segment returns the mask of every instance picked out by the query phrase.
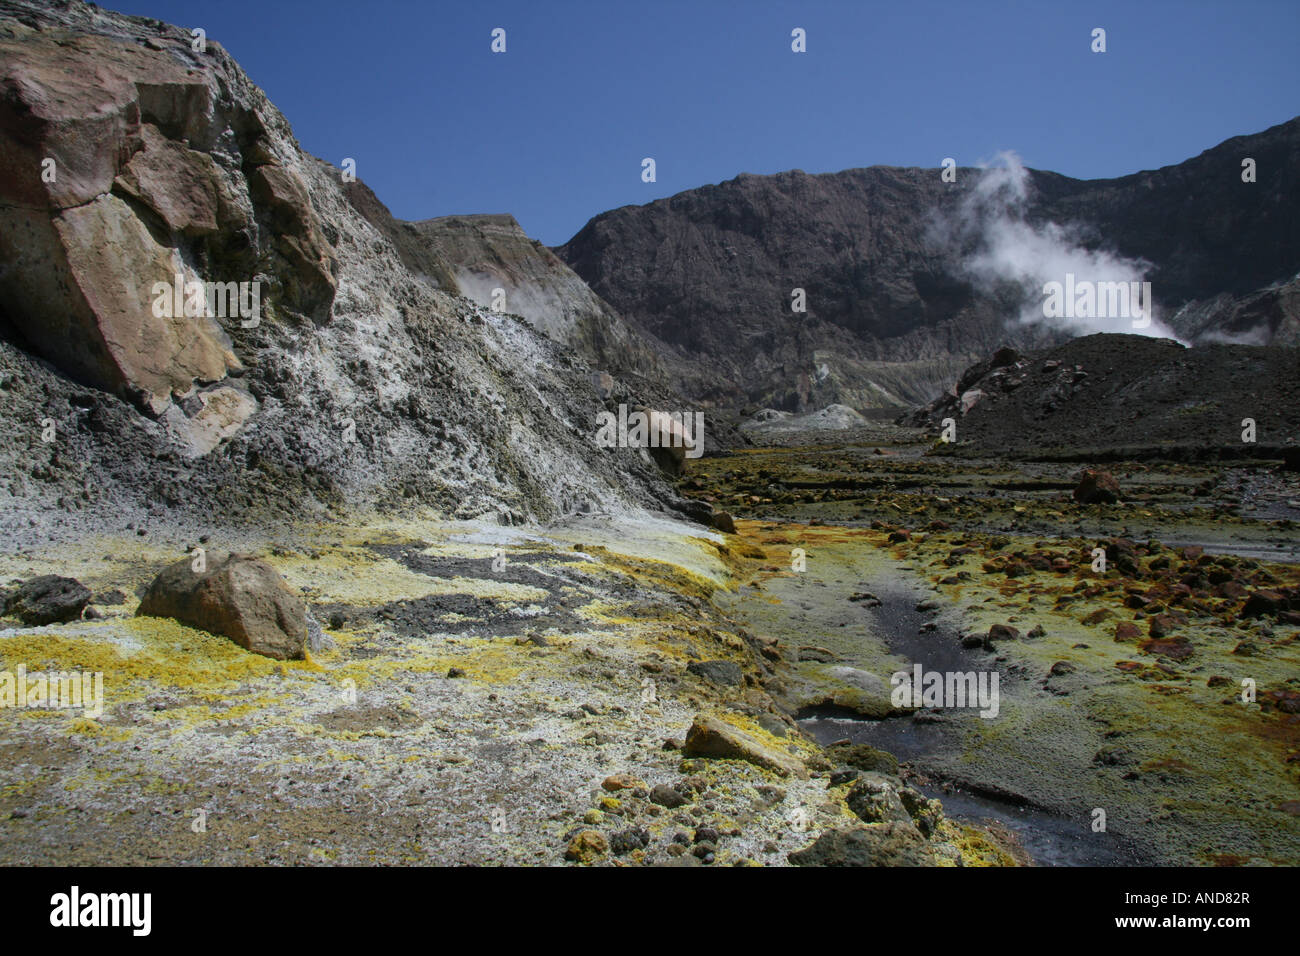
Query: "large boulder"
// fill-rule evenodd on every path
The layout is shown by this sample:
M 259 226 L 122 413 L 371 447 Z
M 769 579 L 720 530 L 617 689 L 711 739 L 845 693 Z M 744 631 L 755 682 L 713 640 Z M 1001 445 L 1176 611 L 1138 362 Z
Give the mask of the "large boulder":
M 663 472 L 671 477 L 684 473 L 686 460 L 702 454 L 704 438 L 698 431 L 696 419 L 682 413 L 668 413 L 658 410 L 638 406 L 635 410 L 648 417 L 648 453 Z
M 227 637 L 249 651 L 279 660 L 303 658 L 308 643 L 307 609 L 301 597 L 290 590 L 281 576 L 266 562 L 248 555 L 208 552 L 203 570 L 196 571 L 189 557 L 166 568 L 153 580 L 136 614 L 170 618 L 199 629 Z
M 4 598 L 4 612 L 18 618 L 27 626 L 35 626 L 72 621 L 80 618 L 92 595 L 91 591 L 75 579 L 54 575 L 44 575 L 26 581 Z
M 790 853 L 787 858 L 796 866 L 922 866 L 935 865 L 921 832 L 909 822 L 890 821 L 860 828 L 826 831 L 808 848 Z
M 891 821 L 909 823 L 911 818 L 899 795 L 899 788 L 881 774 L 869 774 L 856 780 L 846 796 L 845 801 L 850 810 L 866 823 L 881 823 Z
M 715 717 L 701 714 L 696 716 L 688 732 L 683 750 L 684 755 L 711 758 L 743 760 L 773 771 L 783 776 L 804 776 L 806 771 L 798 760 L 762 743 L 749 735 Z

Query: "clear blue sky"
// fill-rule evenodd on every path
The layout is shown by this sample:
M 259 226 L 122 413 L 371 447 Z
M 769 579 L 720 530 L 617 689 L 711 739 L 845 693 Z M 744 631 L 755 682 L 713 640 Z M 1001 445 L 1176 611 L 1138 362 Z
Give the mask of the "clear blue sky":
M 730 0 L 607 2 L 441 0 L 104 0 L 103 6 L 205 30 L 228 49 L 286 115 L 305 149 L 336 164 L 353 156 L 364 179 L 399 218 L 418 219 L 455 213 L 512 213 L 533 237 L 559 245 L 599 212 L 751 173 L 800 168 L 811 173 L 878 164 L 936 166 L 948 155 L 967 166 L 1012 148 L 1031 166 L 1082 178 L 1114 176 L 1179 162 L 1234 135 L 1256 132 L 1300 114 L 1300 3 L 1295 0 L 1123 0 L 1119 2 L 1008 2 L 989 0 L 788 3 Z M 507 29 L 507 53 L 490 53 L 491 30 Z M 1107 29 L 1107 53 L 1090 52 L 1092 28 Z M 808 53 L 790 52 L 792 28 L 806 29 Z M 657 183 L 641 182 L 641 159 L 656 158 Z

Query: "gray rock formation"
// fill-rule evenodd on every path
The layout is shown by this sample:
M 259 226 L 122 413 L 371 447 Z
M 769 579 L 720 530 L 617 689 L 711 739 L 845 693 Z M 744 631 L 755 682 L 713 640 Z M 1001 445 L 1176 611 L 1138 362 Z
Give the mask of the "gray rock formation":
M 402 224 L 402 229 L 418 239 L 418 244 L 437 253 L 449 264 L 454 281 L 462 294 L 480 306 L 519 315 L 536 330 L 573 349 L 594 368 L 661 378 L 665 374 L 652 347 L 633 330 L 545 245 L 527 236 L 512 215 L 461 215 Z
M 0 422 L 0 535 L 19 543 L 99 528 L 280 524 L 286 516 L 320 516 L 352 509 L 428 506 L 449 517 L 495 516 L 503 522 L 674 500 L 644 449 L 598 449 L 593 438 L 602 401 L 588 365 L 516 317 L 491 312 L 455 294 L 452 267 L 331 166 L 301 151 L 285 119 L 213 38 L 197 52 L 187 31 L 158 22 L 110 13 L 90 5 L 0 0 L 0 384 L 7 410 Z M 245 283 L 247 306 L 258 289 L 258 309 L 204 308 L 216 283 Z M 158 296 L 180 274 L 183 294 Z

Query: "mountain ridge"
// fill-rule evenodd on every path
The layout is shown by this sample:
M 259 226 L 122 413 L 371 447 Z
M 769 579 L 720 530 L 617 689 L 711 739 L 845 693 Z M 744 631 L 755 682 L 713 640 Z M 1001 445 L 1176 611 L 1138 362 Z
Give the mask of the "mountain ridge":
M 1028 348 L 1055 344 L 1071 336 L 1062 330 L 1029 328 L 1011 321 L 1023 307 L 1023 292 L 1008 287 L 980 289 L 960 267 L 973 237 L 950 244 L 934 239 L 935 224 L 960 222 L 985 171 L 959 167 L 954 185 L 940 182 L 940 170 L 878 165 L 814 175 L 795 170 L 763 176 L 745 173 L 724 181 L 599 214 L 555 251 L 633 326 L 643 328 L 669 344 L 677 386 L 694 398 L 800 411 L 837 402 L 865 408 L 879 403 L 882 389 L 903 404 L 927 402 L 970 363 L 1004 343 Z M 1300 123 L 1300 116 L 1258 133 L 1233 137 L 1179 164 L 1110 179 L 1080 180 L 1047 171 L 1024 170 L 1030 193 L 1022 220 L 1032 226 L 1058 222 L 1078 226 L 1077 250 L 1149 260 L 1156 299 L 1176 334 L 1194 340 L 1300 341 L 1300 289 L 1293 278 L 1300 269 L 1300 225 L 1285 216 L 1286 197 L 1300 197 Z M 809 297 L 807 321 L 793 321 L 789 295 L 802 286 Z M 1241 182 L 1241 152 L 1256 154 L 1259 182 Z M 1193 186 L 1204 191 L 1200 201 L 1185 198 Z

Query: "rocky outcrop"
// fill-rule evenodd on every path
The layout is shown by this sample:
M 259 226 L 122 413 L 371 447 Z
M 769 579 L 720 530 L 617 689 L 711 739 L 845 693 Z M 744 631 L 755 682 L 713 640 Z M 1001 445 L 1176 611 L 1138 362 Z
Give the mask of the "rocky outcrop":
M 1293 449 L 1300 430 L 1300 348 L 1281 346 L 1212 345 L 1188 349 L 1170 340 L 1122 334 L 1098 334 L 1079 338 L 1054 349 L 987 360 L 972 366 L 939 399 L 898 421 L 927 428 L 939 437 L 945 419 L 956 422 L 956 442 L 944 449 L 951 454 L 1013 453 L 1086 461 L 1093 453 L 1141 455 L 1147 453 L 1208 454 L 1220 457 L 1282 458 Z M 1114 500 L 1119 491 L 1095 480 L 1080 486 L 1080 501 Z M 964 399 L 976 390 L 982 397 L 971 405 Z
M 425 509 L 450 518 L 484 517 L 510 524 L 588 510 L 678 504 L 645 450 L 597 447 L 594 436 L 605 400 L 629 402 L 632 387 L 619 376 L 601 391 L 578 354 L 517 319 L 459 297 L 451 266 L 424 238 L 392 220 L 367 188 L 300 150 L 285 119 L 211 36 L 200 51 L 187 31 L 156 21 L 117 15 L 88 4 L 0 0 L 0 385 L 8 413 L 0 419 L 0 536 L 15 543 L 100 529 L 181 525 L 201 533 L 217 524 L 279 525 L 286 516 L 319 516 L 357 509 Z M 637 385 L 639 402 L 679 409 L 670 391 Z
M 300 173 L 286 123 L 215 42 L 196 52 L 188 36 L 172 27 L 138 28 L 134 35 L 85 30 L 108 23 L 78 6 L 44 20 L 27 15 L 28 4 L 0 3 L 0 135 L 6 142 L 0 185 L 0 288 L 10 333 L 80 381 L 131 399 L 150 414 L 161 415 L 175 399 L 243 370 L 234 345 L 250 315 L 235 313 L 193 283 L 264 283 L 258 309 L 274 321 L 328 321 L 335 292 L 334 259 Z M 180 294 L 159 296 L 158 288 L 173 289 L 180 275 Z
M 860 828 L 831 830 L 824 833 L 809 847 L 789 854 L 789 861 L 796 866 L 874 866 L 909 867 L 934 865 L 934 859 L 920 831 L 909 822 L 890 821 Z
M 942 183 L 938 170 L 876 167 L 819 175 L 794 171 L 768 176 L 750 175 L 598 215 L 556 252 L 628 321 L 668 344 L 673 372 L 686 395 L 718 402 L 803 412 L 837 402 L 858 408 L 924 403 L 974 360 L 1004 343 L 1038 349 L 1063 341 L 1067 332 L 1013 322 L 1023 301 L 1006 289 L 973 282 L 963 266 L 968 249 L 953 241 L 951 225 L 964 219 L 980 171 L 959 169 L 956 183 Z M 1300 223 L 1292 216 L 1300 167 L 1300 117 L 1252 136 L 1235 137 L 1179 165 L 1108 180 L 1080 181 L 1048 172 L 1027 170 L 1025 222 L 1070 225 L 1084 250 L 1104 249 L 1130 259 L 1145 259 L 1160 314 L 1189 341 L 1295 345 L 1300 335 L 1300 308 L 1295 277 L 1300 270 Z M 1241 158 L 1257 160 L 1258 182 L 1241 182 Z M 797 288 L 806 295 L 806 314 L 792 311 Z
M 225 636 L 250 652 L 280 660 L 303 658 L 308 643 L 307 608 L 301 596 L 290 590 L 280 574 L 264 561 L 245 555 L 214 552 L 202 556 L 202 566 L 196 566 L 197 559 L 186 558 L 164 569 L 150 585 L 137 610 L 137 615 L 170 618 L 210 633 Z
M 459 215 L 401 224 L 402 230 L 417 238 L 419 245 L 438 254 L 449 266 L 459 292 L 479 305 L 523 317 L 534 329 L 573 349 L 594 368 L 654 377 L 663 375 L 653 347 L 625 324 L 618 314 L 544 244 L 528 237 L 513 216 L 507 215 Z
M 807 771 L 799 760 L 762 743 L 750 735 L 711 715 L 701 714 L 696 716 L 687 734 L 683 751 L 684 755 L 721 759 L 743 760 L 765 768 L 783 776 L 807 776 Z

